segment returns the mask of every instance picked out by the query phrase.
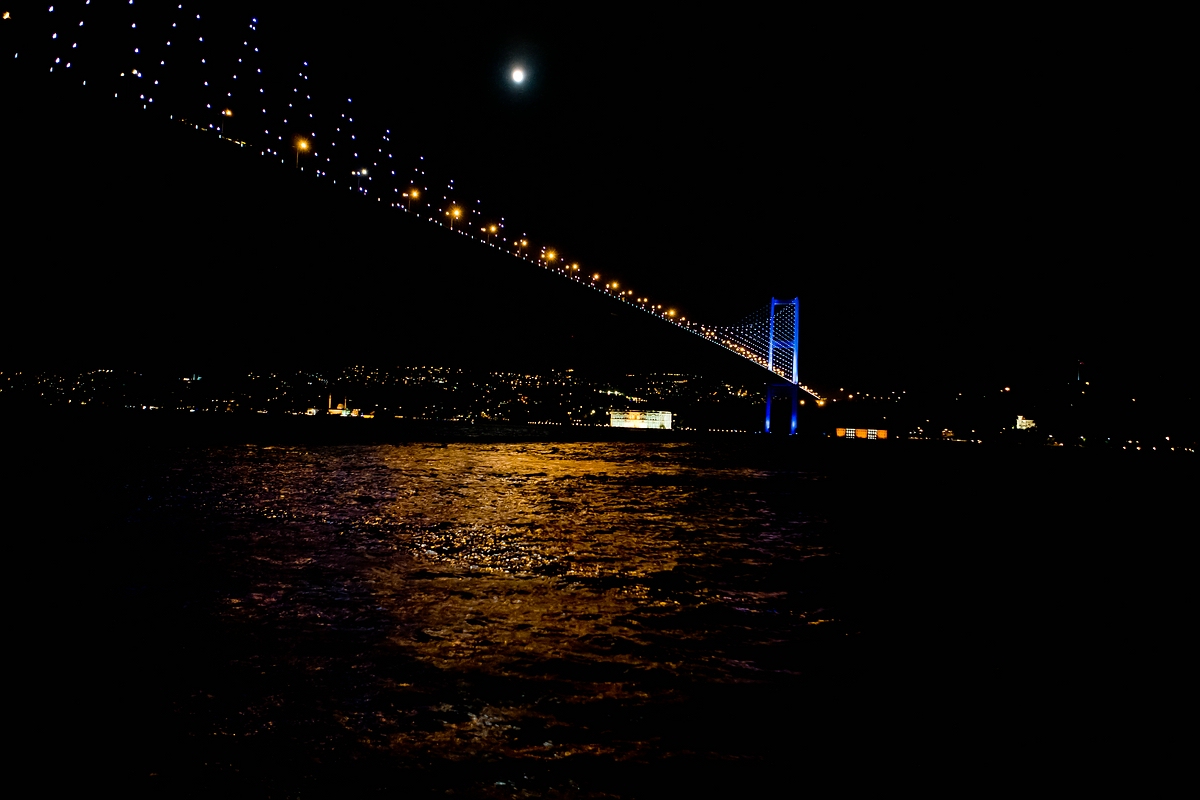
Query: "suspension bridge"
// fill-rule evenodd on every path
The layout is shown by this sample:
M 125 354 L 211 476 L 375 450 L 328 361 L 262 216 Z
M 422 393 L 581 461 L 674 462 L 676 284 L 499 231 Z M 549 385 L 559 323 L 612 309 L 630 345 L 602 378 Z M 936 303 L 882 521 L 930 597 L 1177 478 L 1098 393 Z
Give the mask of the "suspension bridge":
M 3 14 L 0 31 L 7 53 L 0 53 L 19 72 L 46 72 L 52 80 L 107 97 L 125 113 L 154 113 L 234 146 L 257 152 L 262 157 L 402 214 L 410 215 L 582 285 L 744 358 L 769 372 L 764 429 L 770 432 L 773 406 L 782 399 L 790 404 L 790 432 L 795 433 L 801 393 L 823 405 L 825 399 L 800 380 L 799 349 L 800 298 L 771 300 L 733 325 L 707 325 L 564 257 L 556 247 L 510 231 L 505 216 L 485 213 L 482 200 L 468 201 L 452 181 L 436 182 L 423 158 L 398 152 L 391 128 L 367 125 L 353 97 L 327 89 L 313 77 L 307 60 L 290 66 L 273 61 L 257 17 L 208 8 L 203 2 L 177 3 L 167 7 L 99 0 L 71 0 L 65 3 L 25 4 Z

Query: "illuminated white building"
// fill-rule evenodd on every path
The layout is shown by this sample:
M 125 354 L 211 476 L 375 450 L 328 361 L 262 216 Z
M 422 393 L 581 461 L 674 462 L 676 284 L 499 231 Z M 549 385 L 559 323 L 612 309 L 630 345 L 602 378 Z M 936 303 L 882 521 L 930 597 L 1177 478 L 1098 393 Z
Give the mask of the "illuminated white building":
M 672 429 L 672 413 L 668 411 L 622 411 L 610 410 L 610 427 L 650 429 Z

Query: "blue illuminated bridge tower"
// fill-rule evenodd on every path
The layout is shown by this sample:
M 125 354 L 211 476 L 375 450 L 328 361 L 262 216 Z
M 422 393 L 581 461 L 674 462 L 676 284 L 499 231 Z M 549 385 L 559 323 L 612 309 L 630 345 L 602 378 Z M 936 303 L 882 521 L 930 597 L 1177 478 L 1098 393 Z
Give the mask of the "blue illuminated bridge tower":
M 790 404 L 790 433 L 796 433 L 800 391 L 810 394 L 820 406 L 824 401 L 814 390 L 799 382 L 799 297 L 788 300 L 771 299 L 769 303 L 732 326 L 712 327 L 700 326 L 697 333 L 768 370 L 774 375 L 767 386 L 764 431 L 771 432 L 773 406 L 778 399 L 786 398 Z
M 772 297 L 769 308 L 768 339 L 768 369 L 777 374 L 786 374 L 789 379 L 783 382 L 774 381 L 768 384 L 766 394 L 764 433 L 771 431 L 772 400 L 781 389 L 790 402 L 790 433 L 795 435 L 797 428 L 799 389 L 796 380 L 799 369 L 799 297 L 783 302 Z

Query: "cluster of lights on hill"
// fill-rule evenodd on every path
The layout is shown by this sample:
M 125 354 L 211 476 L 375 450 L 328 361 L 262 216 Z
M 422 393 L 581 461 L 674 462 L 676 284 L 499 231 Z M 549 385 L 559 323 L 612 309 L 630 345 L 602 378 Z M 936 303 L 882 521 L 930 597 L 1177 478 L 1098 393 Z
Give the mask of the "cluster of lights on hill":
M 795 384 L 821 401 L 815 391 L 799 383 L 789 361 L 786 367 L 770 360 L 771 343 L 762 309 L 735 326 L 708 326 L 691 321 L 677 311 L 562 256 L 554 246 L 533 244 L 526 233 L 509 238 L 504 216 L 486 217 L 479 202 L 461 203 L 452 178 L 441 191 L 431 191 L 423 156 L 410 168 L 401 167 L 392 150 L 392 130 L 372 136 L 355 124 L 354 100 L 349 96 L 321 106 L 313 99 L 307 60 L 296 70 L 277 70 L 261 56 L 258 18 L 251 17 L 238 40 L 230 40 L 231 28 L 211 21 L 196 1 L 152 7 L 133 1 L 93 5 L 92 0 L 71 0 L 47 6 L 45 33 L 49 40 L 50 72 L 71 70 L 83 84 L 164 114 L 244 147 L 258 147 L 260 154 L 383 203 L 577 282 L 726 348 Z M 3 12 L 5 22 L 14 22 L 9 12 Z

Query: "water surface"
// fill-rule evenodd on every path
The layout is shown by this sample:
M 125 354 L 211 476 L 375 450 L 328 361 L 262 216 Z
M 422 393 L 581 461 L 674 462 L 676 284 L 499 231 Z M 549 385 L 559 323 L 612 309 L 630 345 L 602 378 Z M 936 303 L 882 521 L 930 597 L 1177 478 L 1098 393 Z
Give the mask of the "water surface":
M 105 642 L 119 689 L 108 701 L 130 743 L 117 760 L 124 774 L 171 792 L 240 790 L 263 795 L 393 791 L 469 796 L 657 797 L 662 786 L 733 784 L 788 768 L 811 734 L 802 730 L 845 691 L 835 667 L 845 642 L 859 637 L 825 476 L 731 439 L 727 442 L 472 442 L 389 445 L 159 447 L 112 471 L 104 558 L 114 564 Z

